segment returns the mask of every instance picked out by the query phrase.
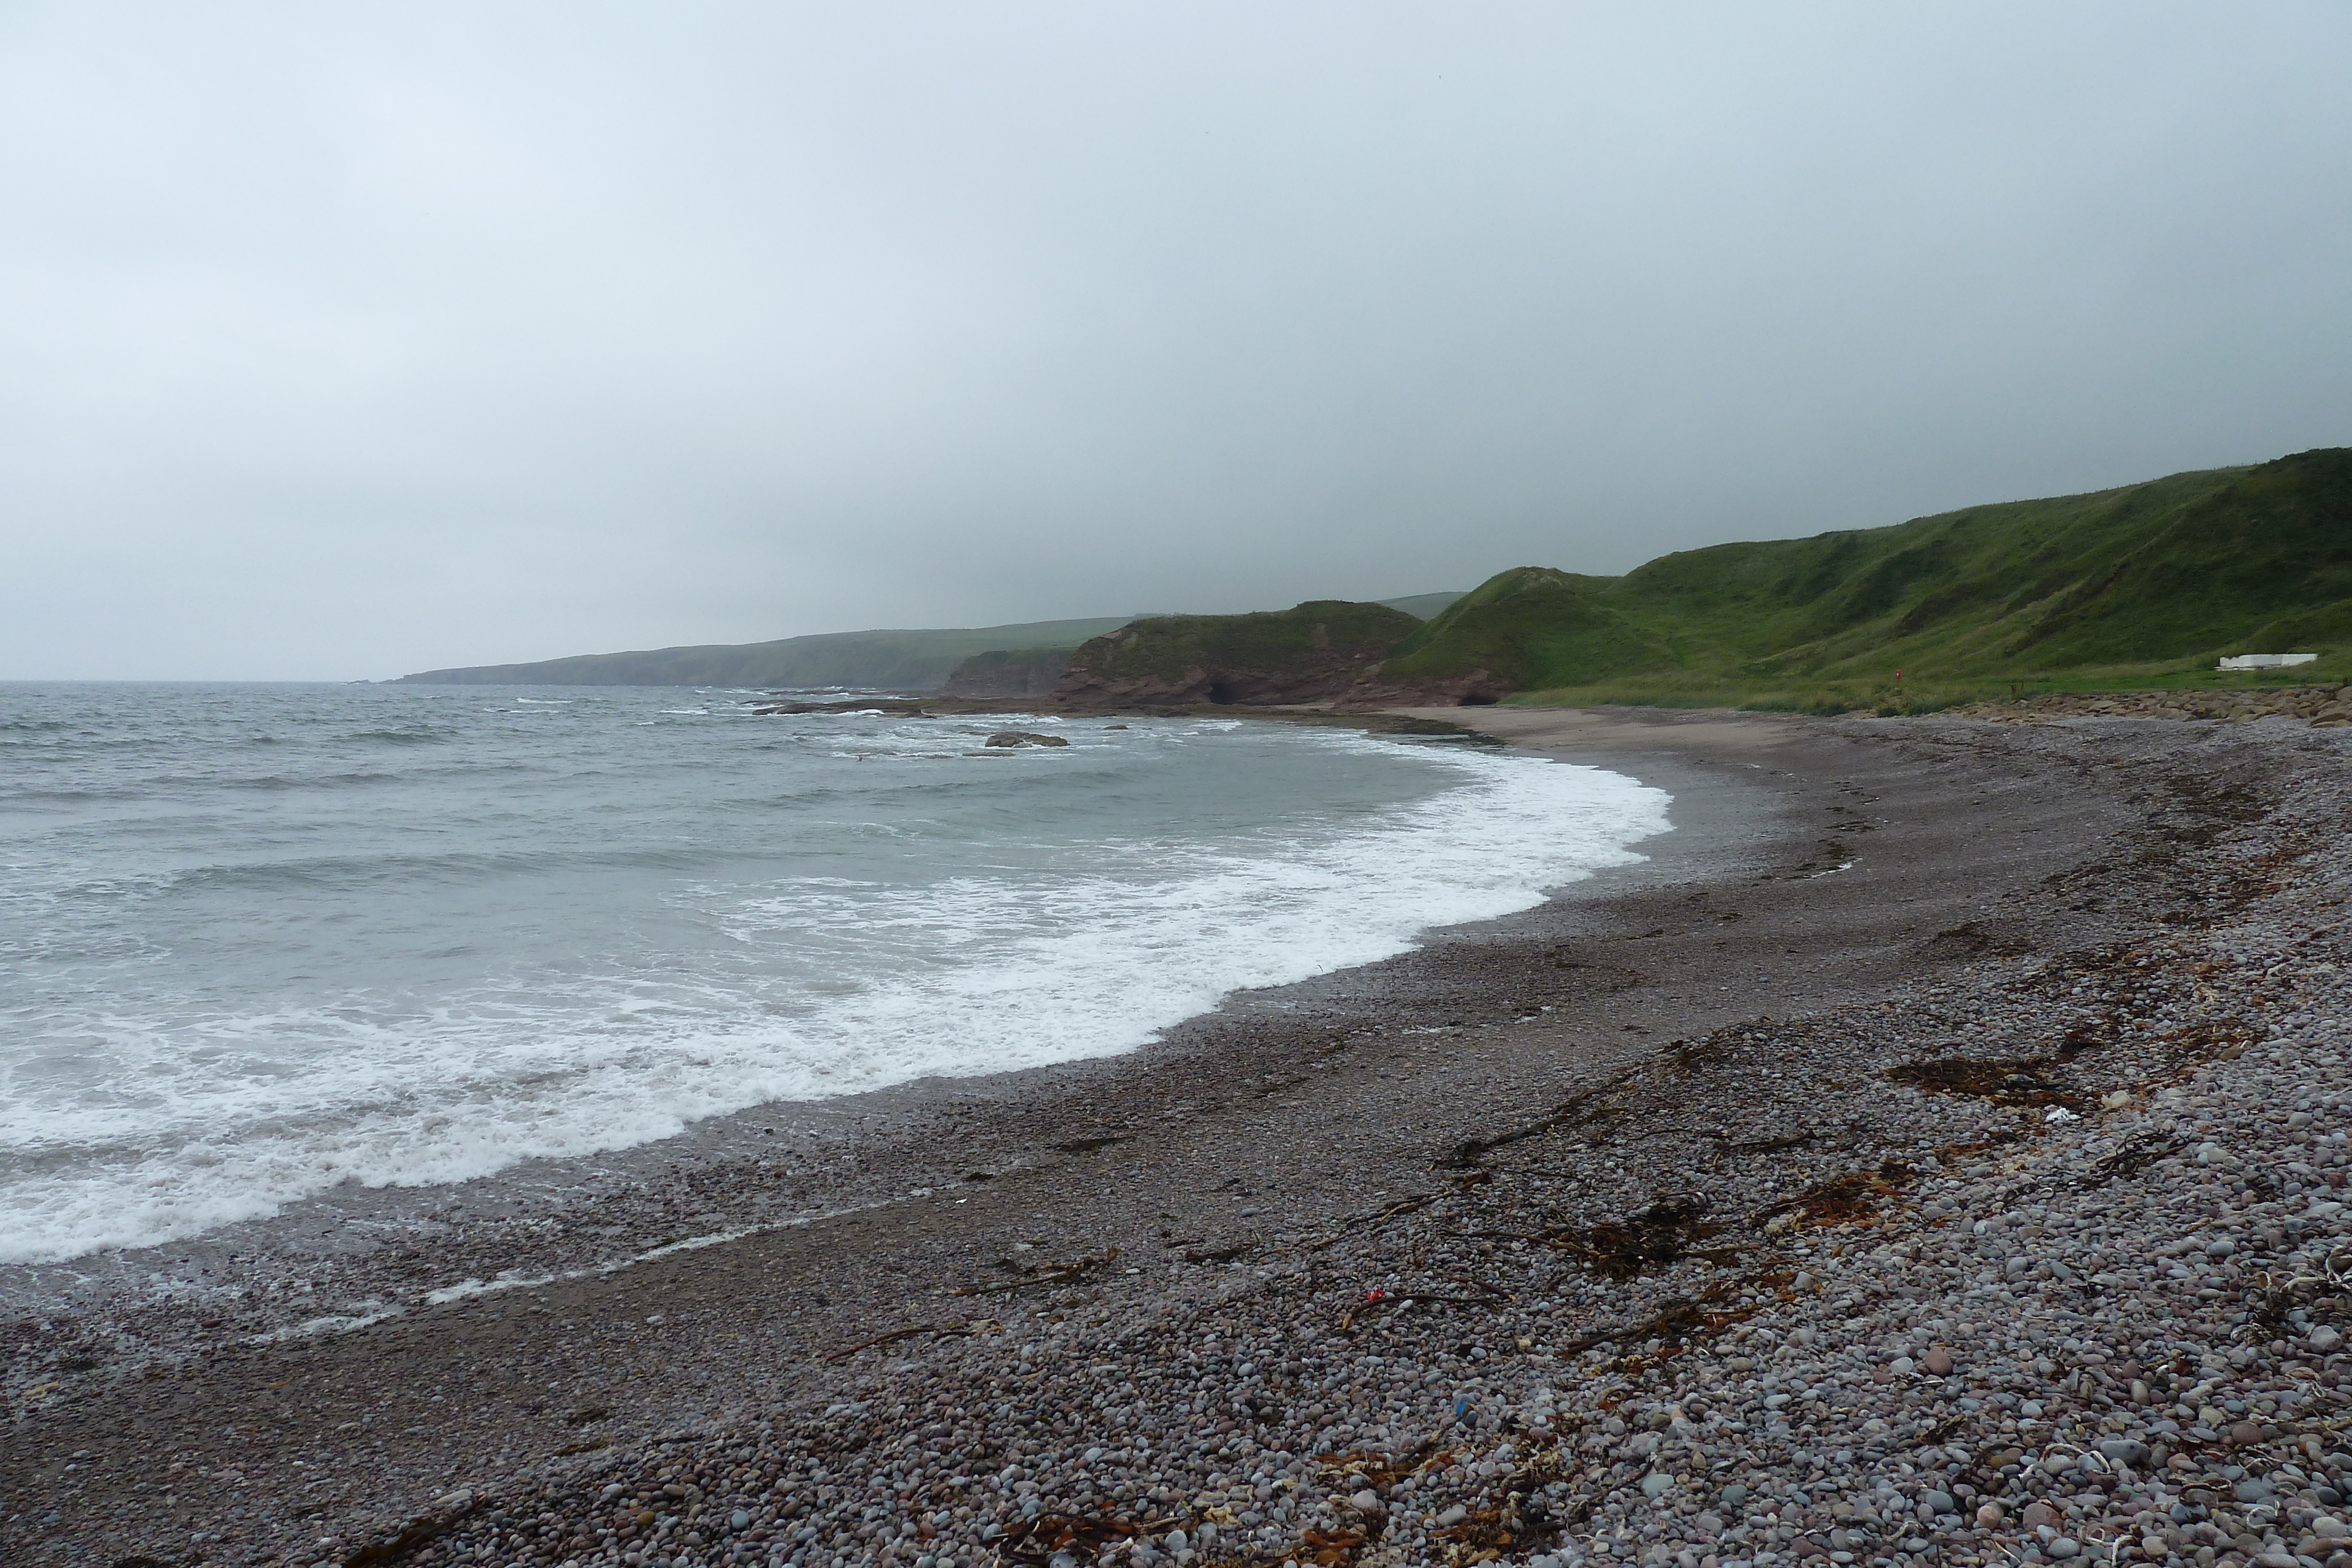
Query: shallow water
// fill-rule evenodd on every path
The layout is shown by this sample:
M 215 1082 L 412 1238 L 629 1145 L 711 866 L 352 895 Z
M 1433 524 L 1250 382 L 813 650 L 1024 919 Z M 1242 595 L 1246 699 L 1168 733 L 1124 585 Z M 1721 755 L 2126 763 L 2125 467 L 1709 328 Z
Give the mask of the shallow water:
M 624 689 L 16 684 L 0 692 L 0 1260 L 36 1261 L 195 1235 L 340 1185 L 456 1182 L 538 1157 L 630 1147 L 740 1108 L 1129 1051 L 1236 988 L 1283 983 L 1400 952 L 1423 929 L 1523 909 L 1665 828 L 1664 794 L 1612 773 L 1480 749 L 1231 720 L 1005 720 L 1067 737 L 1069 747 L 989 752 L 990 719 L 750 714 L 745 693 Z

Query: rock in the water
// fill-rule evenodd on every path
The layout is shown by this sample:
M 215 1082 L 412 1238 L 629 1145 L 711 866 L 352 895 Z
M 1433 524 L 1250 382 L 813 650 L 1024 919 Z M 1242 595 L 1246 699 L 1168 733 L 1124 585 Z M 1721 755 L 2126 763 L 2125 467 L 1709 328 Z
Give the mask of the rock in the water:
M 1015 747 L 1030 746 L 1049 747 L 1066 747 L 1070 743 L 1063 737 L 1034 732 L 1005 731 L 990 736 L 984 744 L 992 747 Z

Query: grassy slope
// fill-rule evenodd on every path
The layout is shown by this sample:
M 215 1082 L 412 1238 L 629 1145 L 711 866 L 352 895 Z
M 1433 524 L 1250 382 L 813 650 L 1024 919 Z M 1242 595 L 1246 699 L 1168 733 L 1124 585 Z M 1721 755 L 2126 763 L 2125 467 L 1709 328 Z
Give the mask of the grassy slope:
M 2087 496 L 1974 507 L 1885 528 L 1829 533 L 1806 539 L 1725 545 L 1664 556 L 1621 578 L 1593 578 L 1528 567 L 1502 573 L 1454 604 L 1402 643 L 1387 666 L 1393 674 L 1448 676 L 1483 666 L 1517 687 L 1591 701 L 1734 701 L 1790 706 L 1850 706 L 1891 700 L 1895 669 L 1906 673 L 1896 706 L 1929 706 L 2018 685 L 2273 683 L 2343 671 L 2352 652 L 2352 450 L 2327 448 L 2252 467 L 2185 474 Z M 2281 676 L 2219 677 L 2209 667 L 2224 653 L 2323 651 L 2321 664 Z

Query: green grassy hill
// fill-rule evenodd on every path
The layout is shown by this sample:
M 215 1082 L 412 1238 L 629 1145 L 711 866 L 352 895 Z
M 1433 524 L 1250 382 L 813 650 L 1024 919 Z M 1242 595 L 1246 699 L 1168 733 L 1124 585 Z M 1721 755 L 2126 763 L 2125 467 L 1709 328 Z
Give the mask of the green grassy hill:
M 1510 689 L 1586 700 L 1769 702 L 1773 706 L 1853 707 L 1895 689 L 1895 671 L 1904 671 L 1900 706 L 1925 706 L 2018 684 L 2139 685 L 2204 680 L 2219 655 L 2242 652 L 2321 651 L 2320 665 L 2262 679 L 2342 678 L 2352 643 L 2352 448 L 2315 450 L 2255 466 L 2184 474 L 2091 495 L 1979 507 L 1885 528 L 1675 552 L 1614 579 L 1520 567 L 1494 577 L 1406 637 L 1385 664 L 1383 676 L 1440 680 L 1487 669 Z

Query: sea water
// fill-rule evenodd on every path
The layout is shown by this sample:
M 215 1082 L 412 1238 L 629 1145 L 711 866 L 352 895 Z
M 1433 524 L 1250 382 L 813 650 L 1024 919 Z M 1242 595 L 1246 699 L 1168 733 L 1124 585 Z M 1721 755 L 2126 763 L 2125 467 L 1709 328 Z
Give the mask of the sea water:
M 1486 748 L 1240 719 L 894 716 L 877 712 L 755 716 L 746 693 L 659 689 L 74 684 L 0 685 L 0 1261 L 34 1262 L 171 1240 L 261 1216 L 341 1184 L 456 1183 L 530 1160 L 630 1147 L 744 1107 L 1128 1051 L 1238 988 L 1278 984 L 1396 954 L 1431 927 L 1506 915 L 1609 864 L 1666 826 L 1664 793 L 1609 772 Z M 988 747 L 1003 727 L 1055 734 L 1066 747 Z

